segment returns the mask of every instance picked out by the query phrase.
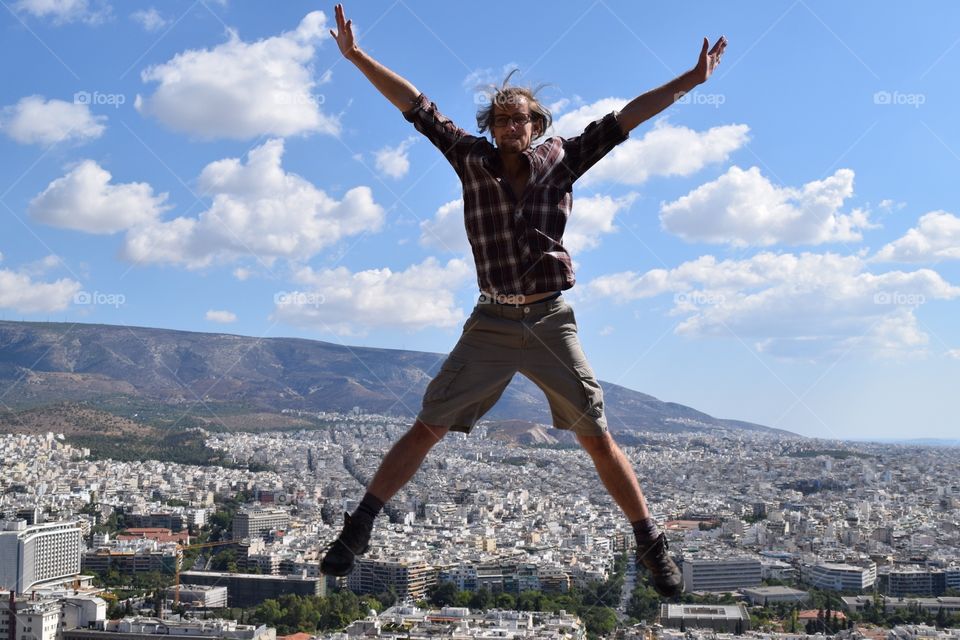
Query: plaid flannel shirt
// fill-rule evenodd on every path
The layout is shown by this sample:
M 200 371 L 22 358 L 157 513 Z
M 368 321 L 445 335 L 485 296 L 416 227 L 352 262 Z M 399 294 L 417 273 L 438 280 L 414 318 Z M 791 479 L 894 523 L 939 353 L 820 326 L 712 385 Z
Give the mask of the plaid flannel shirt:
M 523 152 L 529 160 L 530 176 L 526 191 L 516 199 L 508 186 L 496 147 L 484 137 L 477 137 L 461 129 L 437 110 L 436 106 L 420 93 L 413 107 L 402 114 L 441 151 L 459 176 L 463 185 L 464 222 L 475 262 L 480 290 L 495 295 L 531 294 L 569 289 L 575 284 L 575 276 L 570 256 L 561 241 L 572 206 L 572 184 L 586 171 L 628 136 L 621 131 L 615 111 L 588 125 L 582 134 L 572 138 L 552 137 Z

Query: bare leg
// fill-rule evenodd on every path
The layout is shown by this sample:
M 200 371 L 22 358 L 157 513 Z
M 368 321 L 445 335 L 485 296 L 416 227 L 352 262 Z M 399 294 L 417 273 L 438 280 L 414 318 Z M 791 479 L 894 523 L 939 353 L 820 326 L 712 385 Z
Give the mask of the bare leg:
M 395 443 L 383 459 L 367 490 L 383 502 L 387 502 L 412 478 L 433 446 L 440 441 L 448 431 L 448 427 L 433 426 L 416 420 L 412 427 Z
M 577 435 L 578 441 L 591 457 L 603 484 L 611 496 L 631 522 L 650 517 L 648 508 L 636 475 L 628 460 L 608 431 L 601 436 L 587 436 Z
M 419 468 L 428 452 L 447 432 L 449 428 L 432 426 L 416 421 L 412 427 L 393 445 L 382 461 L 367 490 L 385 504 L 405 484 L 410 480 Z M 373 524 L 372 514 L 362 512 L 363 502 L 353 515 L 345 514 L 344 527 L 337 539 L 327 547 L 320 564 L 321 571 L 326 575 L 346 576 L 354 569 L 356 557 L 367 552 Z
M 605 487 L 632 523 L 650 517 L 647 506 L 636 476 L 626 457 L 608 432 L 600 436 L 577 436 L 578 440 L 591 457 Z M 650 574 L 652 586 L 661 596 L 674 598 L 683 592 L 683 582 L 681 572 L 669 555 L 667 542 L 664 534 L 641 542 L 640 533 L 637 533 L 637 551 L 636 562 L 643 565 Z

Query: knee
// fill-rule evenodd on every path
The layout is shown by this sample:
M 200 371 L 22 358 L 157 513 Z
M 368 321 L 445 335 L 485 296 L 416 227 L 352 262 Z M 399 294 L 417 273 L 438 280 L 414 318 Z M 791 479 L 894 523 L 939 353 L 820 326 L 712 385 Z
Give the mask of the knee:
M 617 448 L 616 444 L 608 431 L 602 434 L 594 436 L 581 435 L 577 434 L 577 439 L 580 444 L 587 452 L 591 457 L 600 456 L 608 456 L 613 454 Z

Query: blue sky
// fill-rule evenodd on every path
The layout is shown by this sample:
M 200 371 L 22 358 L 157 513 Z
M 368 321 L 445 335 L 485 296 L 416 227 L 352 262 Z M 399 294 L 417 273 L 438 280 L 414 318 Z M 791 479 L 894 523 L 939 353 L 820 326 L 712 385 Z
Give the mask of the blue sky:
M 617 0 L 576 3 L 457 3 L 406 0 L 347 3 L 363 49 L 416 85 L 461 127 L 475 132 L 476 87 L 519 67 L 518 83 L 551 83 L 540 95 L 555 111 L 554 135 L 576 135 L 584 125 L 694 66 L 703 36 L 729 39 L 723 63 L 709 82 L 640 128 L 578 182 L 566 241 L 577 266 L 578 284 L 566 295 L 575 305 L 583 346 L 600 378 L 711 413 L 830 438 L 955 436 L 958 421 L 954 399 L 960 366 L 960 211 L 955 180 L 960 166 L 957 71 L 960 60 L 960 4 L 932 1 L 919 12 L 899 3 L 769 2 L 657 6 Z M 0 89 L 0 318 L 147 326 L 259 336 L 299 336 L 347 344 L 445 352 L 454 344 L 477 290 L 462 225 L 458 180 L 449 165 L 340 54 L 328 34 L 334 7 L 307 2 L 3 0 L 0 15 L 3 85 Z

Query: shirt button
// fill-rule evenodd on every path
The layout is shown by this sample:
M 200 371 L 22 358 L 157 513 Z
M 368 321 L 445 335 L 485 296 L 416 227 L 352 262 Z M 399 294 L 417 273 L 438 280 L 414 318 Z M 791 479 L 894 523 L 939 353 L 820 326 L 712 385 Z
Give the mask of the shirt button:
M 530 311 L 530 307 L 524 307 L 523 311 L 525 312 L 523 313 L 529 313 Z

